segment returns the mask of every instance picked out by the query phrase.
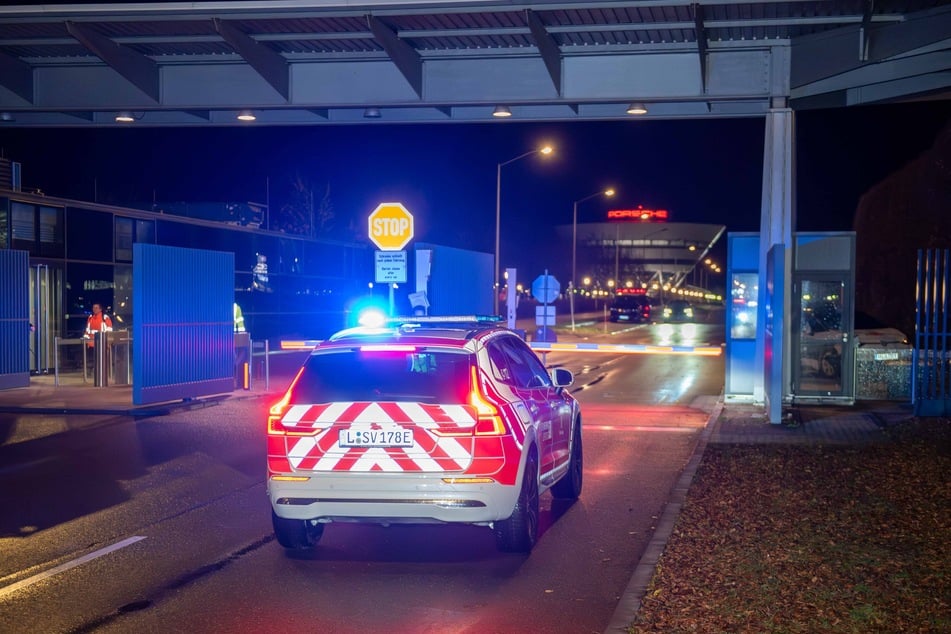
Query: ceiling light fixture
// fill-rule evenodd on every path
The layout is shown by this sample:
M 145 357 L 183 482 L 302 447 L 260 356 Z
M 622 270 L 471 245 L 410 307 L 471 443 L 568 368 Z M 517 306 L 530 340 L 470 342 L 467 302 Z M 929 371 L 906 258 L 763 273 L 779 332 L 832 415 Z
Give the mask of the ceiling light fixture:
M 115 122 L 126 123 L 130 123 L 135 121 L 135 118 L 131 112 L 125 111 L 120 111 L 115 117 Z
M 643 103 L 639 103 L 635 102 L 630 104 L 626 111 L 627 114 L 636 115 L 643 115 L 648 113 L 648 109 Z
M 252 111 L 248 110 L 241 110 L 237 115 L 237 119 L 241 121 L 246 121 L 248 122 L 256 120 L 256 116 Z
M 364 114 L 364 118 L 381 118 L 381 112 L 378 108 L 374 107 L 370 107 L 365 109 Z
M 502 118 L 511 117 L 512 113 L 508 106 L 498 106 L 493 110 L 492 116 Z

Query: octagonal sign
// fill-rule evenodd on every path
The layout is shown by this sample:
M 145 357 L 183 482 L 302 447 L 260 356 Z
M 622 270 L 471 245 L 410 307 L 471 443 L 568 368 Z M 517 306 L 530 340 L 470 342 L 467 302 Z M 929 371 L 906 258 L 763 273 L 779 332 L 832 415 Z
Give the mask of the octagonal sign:
M 400 203 L 396 202 L 381 203 L 369 216 L 368 223 L 368 234 L 370 239 L 381 251 L 395 251 L 402 250 L 414 236 L 414 222 L 412 214 Z

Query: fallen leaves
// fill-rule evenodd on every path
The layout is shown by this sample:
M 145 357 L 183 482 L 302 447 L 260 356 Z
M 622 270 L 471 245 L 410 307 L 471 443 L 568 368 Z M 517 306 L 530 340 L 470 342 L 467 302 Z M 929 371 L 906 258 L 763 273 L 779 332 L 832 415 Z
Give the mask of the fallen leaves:
M 893 442 L 856 447 L 751 445 L 708 446 L 678 521 L 630 632 L 951 632 L 951 420 L 922 418 L 892 430 Z

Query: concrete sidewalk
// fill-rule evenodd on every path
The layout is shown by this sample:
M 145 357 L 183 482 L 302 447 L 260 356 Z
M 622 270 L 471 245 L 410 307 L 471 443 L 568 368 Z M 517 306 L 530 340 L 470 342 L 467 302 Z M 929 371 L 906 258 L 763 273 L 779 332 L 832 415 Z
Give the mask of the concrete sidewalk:
M 770 424 L 762 407 L 746 404 L 725 404 L 719 418 L 712 423 L 710 442 L 725 444 L 829 444 L 844 445 L 886 441 L 888 437 L 884 430 L 914 416 L 913 408 L 910 403 L 887 401 L 859 401 L 850 406 L 834 405 L 798 405 L 784 409 L 784 418 L 782 424 Z
M 82 372 L 59 374 L 59 385 L 55 385 L 53 375 L 32 376 L 28 387 L 0 390 L 0 413 L 11 414 L 68 415 L 108 415 L 138 417 L 163 416 L 172 411 L 207 406 L 226 399 L 236 399 L 256 397 L 278 397 L 291 380 L 292 376 L 270 376 L 269 386 L 262 380 L 253 380 L 251 390 L 236 390 L 232 392 L 188 399 L 141 405 L 133 405 L 132 385 L 96 387 L 91 381 L 84 382 Z

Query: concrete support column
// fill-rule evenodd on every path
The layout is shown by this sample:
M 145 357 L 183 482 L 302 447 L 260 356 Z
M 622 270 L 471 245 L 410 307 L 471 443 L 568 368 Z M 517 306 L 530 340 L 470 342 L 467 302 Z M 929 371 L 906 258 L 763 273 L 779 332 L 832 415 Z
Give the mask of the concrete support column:
M 759 266 L 759 297 L 754 400 L 765 404 L 770 422 L 781 423 L 781 407 L 783 396 L 790 393 L 788 386 L 790 373 L 786 366 L 789 356 L 790 290 L 795 216 L 795 187 L 794 112 L 789 108 L 773 108 L 766 114 L 761 211 Z

